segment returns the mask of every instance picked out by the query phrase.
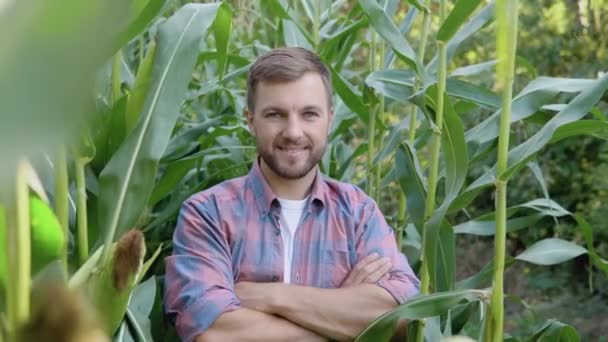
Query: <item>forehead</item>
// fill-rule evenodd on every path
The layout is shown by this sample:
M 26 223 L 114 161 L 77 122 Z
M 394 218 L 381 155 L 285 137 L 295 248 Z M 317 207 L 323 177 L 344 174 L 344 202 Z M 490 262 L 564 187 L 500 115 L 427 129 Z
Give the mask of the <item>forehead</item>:
M 327 92 L 321 75 L 314 73 L 306 73 L 297 80 L 289 81 L 261 81 L 257 84 L 254 98 L 256 111 L 265 110 L 263 109 L 270 106 L 288 109 L 296 109 L 306 107 L 314 106 L 325 109 L 329 108 L 329 100 L 327 97 Z

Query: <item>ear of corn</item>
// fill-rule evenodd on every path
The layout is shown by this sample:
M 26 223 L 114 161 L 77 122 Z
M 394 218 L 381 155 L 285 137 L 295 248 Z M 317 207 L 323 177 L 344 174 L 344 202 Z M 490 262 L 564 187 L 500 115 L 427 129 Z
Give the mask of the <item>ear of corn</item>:
M 146 263 L 143 262 L 146 250 L 143 234 L 137 230 L 131 230 L 124 235 L 110 247 L 111 257 L 107 263 L 99 264 L 101 255 L 101 248 L 97 250 L 75 274 L 70 280 L 69 284 L 70 288 L 81 288 L 97 310 L 105 332 L 112 335 L 117 329 L 125 314 L 130 296 L 135 286 L 139 283 L 151 264 L 159 254 L 160 247 Z
M 46 203 L 36 196 L 30 196 L 30 217 L 32 245 L 32 274 L 36 274 L 40 270 L 49 263 L 60 258 L 66 242 L 64 234 L 60 224 L 52 209 Z
M 31 240 L 32 275 L 34 275 L 52 261 L 59 259 L 62 251 L 66 242 L 60 225 L 52 209 L 41 199 L 34 195 L 30 195 L 29 203 L 30 207 Z M 4 208 L 0 206 L 0 244 L 1 248 L 0 259 L 0 288 L 3 288 L 7 280 L 7 265 L 6 240 L 7 230 L 5 212 Z

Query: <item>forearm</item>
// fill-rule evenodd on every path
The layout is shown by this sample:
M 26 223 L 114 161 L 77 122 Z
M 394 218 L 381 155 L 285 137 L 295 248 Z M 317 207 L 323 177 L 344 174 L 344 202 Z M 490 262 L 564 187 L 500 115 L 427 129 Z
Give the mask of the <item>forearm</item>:
M 235 341 L 326 341 L 327 339 L 309 330 L 280 317 L 244 308 L 242 308 L 221 315 L 208 330 L 196 338 L 196 342 Z
M 385 290 L 376 285 L 364 284 L 347 288 L 333 289 L 325 289 L 288 285 L 278 287 L 273 303 L 272 312 L 285 318 L 290 321 L 323 335 L 336 340 L 352 340 L 375 319 L 397 306 L 397 301 Z

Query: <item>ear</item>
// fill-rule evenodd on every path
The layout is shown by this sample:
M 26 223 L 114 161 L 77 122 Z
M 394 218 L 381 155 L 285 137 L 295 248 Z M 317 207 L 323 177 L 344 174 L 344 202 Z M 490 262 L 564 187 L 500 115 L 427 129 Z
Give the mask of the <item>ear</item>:
M 246 109 L 244 113 L 245 118 L 247 122 L 249 130 L 253 137 L 257 136 L 256 135 L 255 130 L 253 125 L 254 115 L 252 112 L 247 109 Z

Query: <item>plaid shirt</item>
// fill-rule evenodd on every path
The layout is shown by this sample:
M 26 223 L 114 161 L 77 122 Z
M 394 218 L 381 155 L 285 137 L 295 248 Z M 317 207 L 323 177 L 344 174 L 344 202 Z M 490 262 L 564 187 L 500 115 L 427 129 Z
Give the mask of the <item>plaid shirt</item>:
M 173 255 L 166 258 L 165 308 L 168 315 L 175 319 L 176 330 L 183 340 L 190 341 L 210 327 L 221 314 L 240 308 L 240 303 L 234 291 L 234 284 L 240 281 L 263 282 L 283 282 L 283 249 L 280 229 L 282 221 L 279 202 L 267 183 L 256 161 L 248 175 L 227 181 L 192 196 L 182 206 L 173 239 Z M 397 248 L 393 230 L 389 227 L 375 202 L 356 186 L 326 178 L 318 171 L 295 235 L 291 280 L 292 284 L 322 288 L 338 288 L 358 260 L 374 252 L 390 258 L 394 268 L 376 284 L 389 292 L 400 304 L 418 293 L 419 281 L 410 267 L 406 258 Z

